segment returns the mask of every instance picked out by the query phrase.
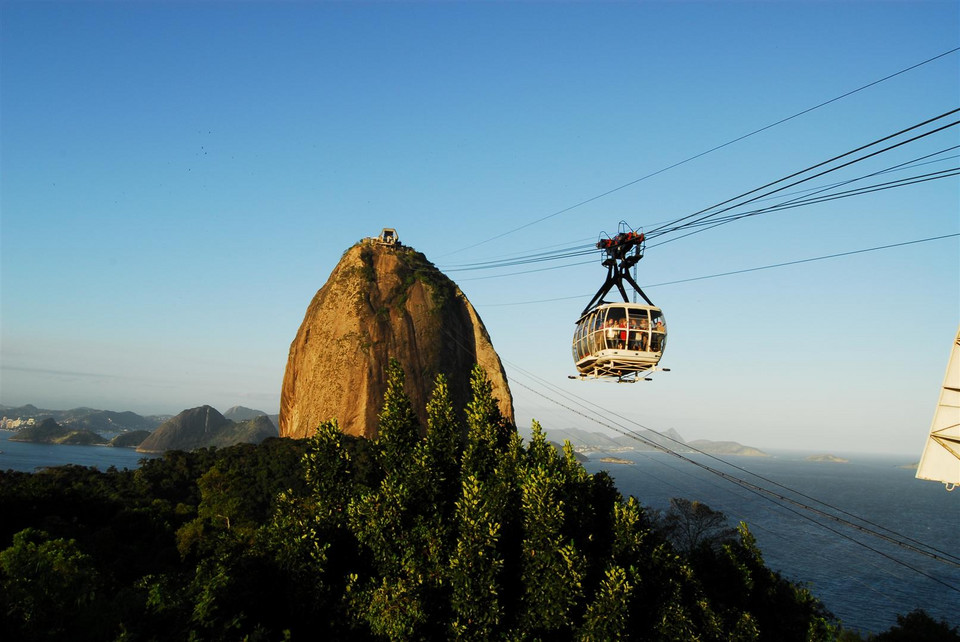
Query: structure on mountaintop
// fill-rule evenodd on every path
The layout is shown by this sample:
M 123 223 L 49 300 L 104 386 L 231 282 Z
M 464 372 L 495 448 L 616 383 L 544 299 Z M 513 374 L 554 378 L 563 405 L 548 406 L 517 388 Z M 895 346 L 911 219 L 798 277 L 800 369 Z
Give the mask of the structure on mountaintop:
M 397 359 L 405 372 L 406 391 L 425 426 L 424 410 L 438 374 L 446 375 L 453 407 L 462 407 L 471 399 L 470 374 L 475 363 L 484 368 L 505 419 L 514 423 L 512 400 L 503 367 L 480 318 L 460 289 L 421 254 L 409 246 L 400 244 L 395 230 L 388 228 L 378 237 L 367 238 L 349 249 L 311 302 L 296 336 L 291 345 L 282 388 L 279 425 L 281 437 L 311 437 L 320 424 L 335 418 L 344 433 L 374 438 L 377 433 L 377 418 L 386 388 L 386 368 L 390 359 Z

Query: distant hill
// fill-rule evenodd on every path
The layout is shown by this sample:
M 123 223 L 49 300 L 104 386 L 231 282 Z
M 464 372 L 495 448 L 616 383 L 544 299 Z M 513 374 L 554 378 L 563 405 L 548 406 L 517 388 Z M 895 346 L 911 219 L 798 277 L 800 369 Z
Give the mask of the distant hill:
M 252 409 L 242 406 L 233 406 L 223 413 L 224 417 L 232 421 L 245 421 L 259 417 L 268 414 L 260 410 Z
M 237 422 L 248 421 L 261 416 L 267 417 L 274 427 L 279 428 L 279 414 L 270 415 L 261 410 L 248 408 L 243 406 L 233 406 L 223 413 L 224 417 L 232 421 Z
M 687 443 L 689 446 L 706 453 L 717 455 L 736 455 L 741 456 L 764 457 L 770 456 L 768 454 L 756 448 L 743 445 L 737 442 L 730 441 L 695 440 Z
M 95 445 L 108 443 L 103 437 L 91 431 L 83 429 L 75 429 L 61 426 L 51 418 L 47 418 L 37 425 L 26 427 L 10 438 L 10 441 L 73 445 Z
M 580 453 L 610 453 L 658 450 L 652 443 L 678 452 L 691 452 L 698 450 L 706 453 L 720 455 L 769 456 L 761 450 L 731 441 L 698 440 L 686 442 L 681 435 L 672 429 L 659 433 L 647 430 L 636 430 L 637 438 L 623 435 L 613 435 L 597 432 L 591 432 L 576 428 L 546 430 L 546 436 L 551 440 L 557 442 L 570 441 L 575 450 Z
M 279 432 L 266 415 L 262 414 L 246 421 L 236 422 L 230 420 L 210 406 L 205 406 L 186 410 L 163 423 L 146 439 L 137 448 L 137 452 L 157 453 L 169 450 L 191 450 L 208 447 L 223 447 L 239 443 L 259 443 L 269 437 L 277 437 Z
M 580 452 L 609 452 L 642 451 L 656 450 L 657 449 L 638 439 L 622 435 L 612 435 L 596 432 L 591 432 L 575 428 L 550 429 L 545 432 L 548 439 L 561 443 L 569 440 L 574 448 Z M 647 430 L 636 431 L 638 436 L 652 443 L 666 446 L 672 449 L 677 449 L 678 443 L 682 445 L 686 443 L 675 430 L 671 429 L 660 434 Z
M 234 422 L 232 429 L 223 431 L 215 438 L 211 440 L 209 446 L 224 447 L 240 443 L 259 443 L 268 438 L 279 436 L 277 428 L 270 420 L 268 416 L 264 414 L 243 422 Z
M 135 448 L 141 444 L 152 432 L 145 430 L 139 430 L 122 433 L 111 439 L 107 445 L 113 447 L 122 447 Z
M 818 454 L 816 455 L 811 455 L 805 458 L 805 461 L 825 463 L 849 463 L 848 459 L 843 458 L 830 454 Z
M 58 421 L 63 424 L 100 432 L 109 432 L 143 430 L 150 431 L 156 428 L 162 421 L 157 417 L 144 417 L 130 411 L 118 412 L 104 410 L 86 409 L 75 409 L 68 411 L 64 411 Z
M 25 404 L 27 405 L 16 407 L 8 406 L 4 405 L 0 405 L 0 412 L 8 416 L 14 416 L 35 417 L 37 413 L 42 412 L 36 407 L 30 404 Z

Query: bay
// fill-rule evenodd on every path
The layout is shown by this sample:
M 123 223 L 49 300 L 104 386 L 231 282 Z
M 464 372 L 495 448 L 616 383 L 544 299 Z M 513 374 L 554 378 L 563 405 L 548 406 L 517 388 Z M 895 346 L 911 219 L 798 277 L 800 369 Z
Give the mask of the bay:
M 134 448 L 120 448 L 104 446 L 80 445 L 60 445 L 9 441 L 16 433 L 11 431 L 0 431 L 0 470 L 12 470 L 26 472 L 34 472 L 40 468 L 70 464 L 96 467 L 103 472 L 113 465 L 119 469 L 136 469 L 141 459 L 158 456 L 136 452 Z
M 816 499 L 873 523 L 873 530 L 889 529 L 897 533 L 890 539 L 910 538 L 955 556 L 960 552 L 960 491 L 947 492 L 942 484 L 916 479 L 903 458 L 857 454 L 840 454 L 848 463 L 816 462 L 805 459 L 811 453 L 779 452 L 768 458 L 725 456 L 722 462 L 705 455 L 690 456 L 691 464 L 664 453 L 617 453 L 618 457 L 631 460 L 633 465 L 605 464 L 595 459 L 584 464 L 589 473 L 605 469 L 616 481 L 621 493 L 635 495 L 643 505 L 666 511 L 671 497 L 697 500 L 725 513 L 733 525 L 743 520 L 754 535 L 768 565 L 789 579 L 803 583 L 848 627 L 864 632 L 881 632 L 896 623 L 896 616 L 920 608 L 936 619 L 944 619 L 953 626 L 960 626 L 960 567 L 921 555 L 783 501 L 774 501 L 695 465 L 702 464 L 826 512 L 850 518 L 811 500 Z

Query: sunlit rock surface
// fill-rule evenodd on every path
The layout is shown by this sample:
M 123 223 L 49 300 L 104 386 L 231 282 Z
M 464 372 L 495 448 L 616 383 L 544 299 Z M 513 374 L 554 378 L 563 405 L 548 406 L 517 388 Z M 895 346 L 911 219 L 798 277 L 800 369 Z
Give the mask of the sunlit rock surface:
M 514 422 L 512 399 L 501 362 L 476 311 L 456 285 L 432 265 L 422 254 L 404 246 L 389 246 L 367 241 L 350 248 L 314 297 L 291 347 L 282 388 L 280 416 L 280 436 L 299 438 L 311 436 L 320 423 L 334 418 L 346 434 L 376 437 L 377 420 L 386 387 L 385 370 L 391 357 L 402 363 L 406 378 L 406 391 L 425 426 L 424 409 L 438 372 L 446 374 L 455 408 L 461 408 L 470 398 L 469 377 L 475 362 L 484 367 L 505 417 Z

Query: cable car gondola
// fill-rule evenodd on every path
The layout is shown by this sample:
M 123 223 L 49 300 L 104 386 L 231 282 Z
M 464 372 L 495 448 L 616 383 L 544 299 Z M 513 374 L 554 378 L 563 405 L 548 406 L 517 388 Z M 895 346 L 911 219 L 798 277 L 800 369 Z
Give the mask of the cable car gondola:
M 612 238 L 601 238 L 597 245 L 607 256 L 601 263 L 608 268 L 607 279 L 585 308 L 578 319 L 572 347 L 574 361 L 578 371 L 576 378 L 612 379 L 621 382 L 636 382 L 655 370 L 669 370 L 658 367 L 666 342 L 666 323 L 663 313 L 645 294 L 629 272 L 643 256 L 644 235 L 633 230 L 621 221 L 619 233 Z M 645 300 L 645 304 L 631 303 L 623 284 L 624 280 Z M 602 299 L 615 285 L 624 302 L 608 303 Z

